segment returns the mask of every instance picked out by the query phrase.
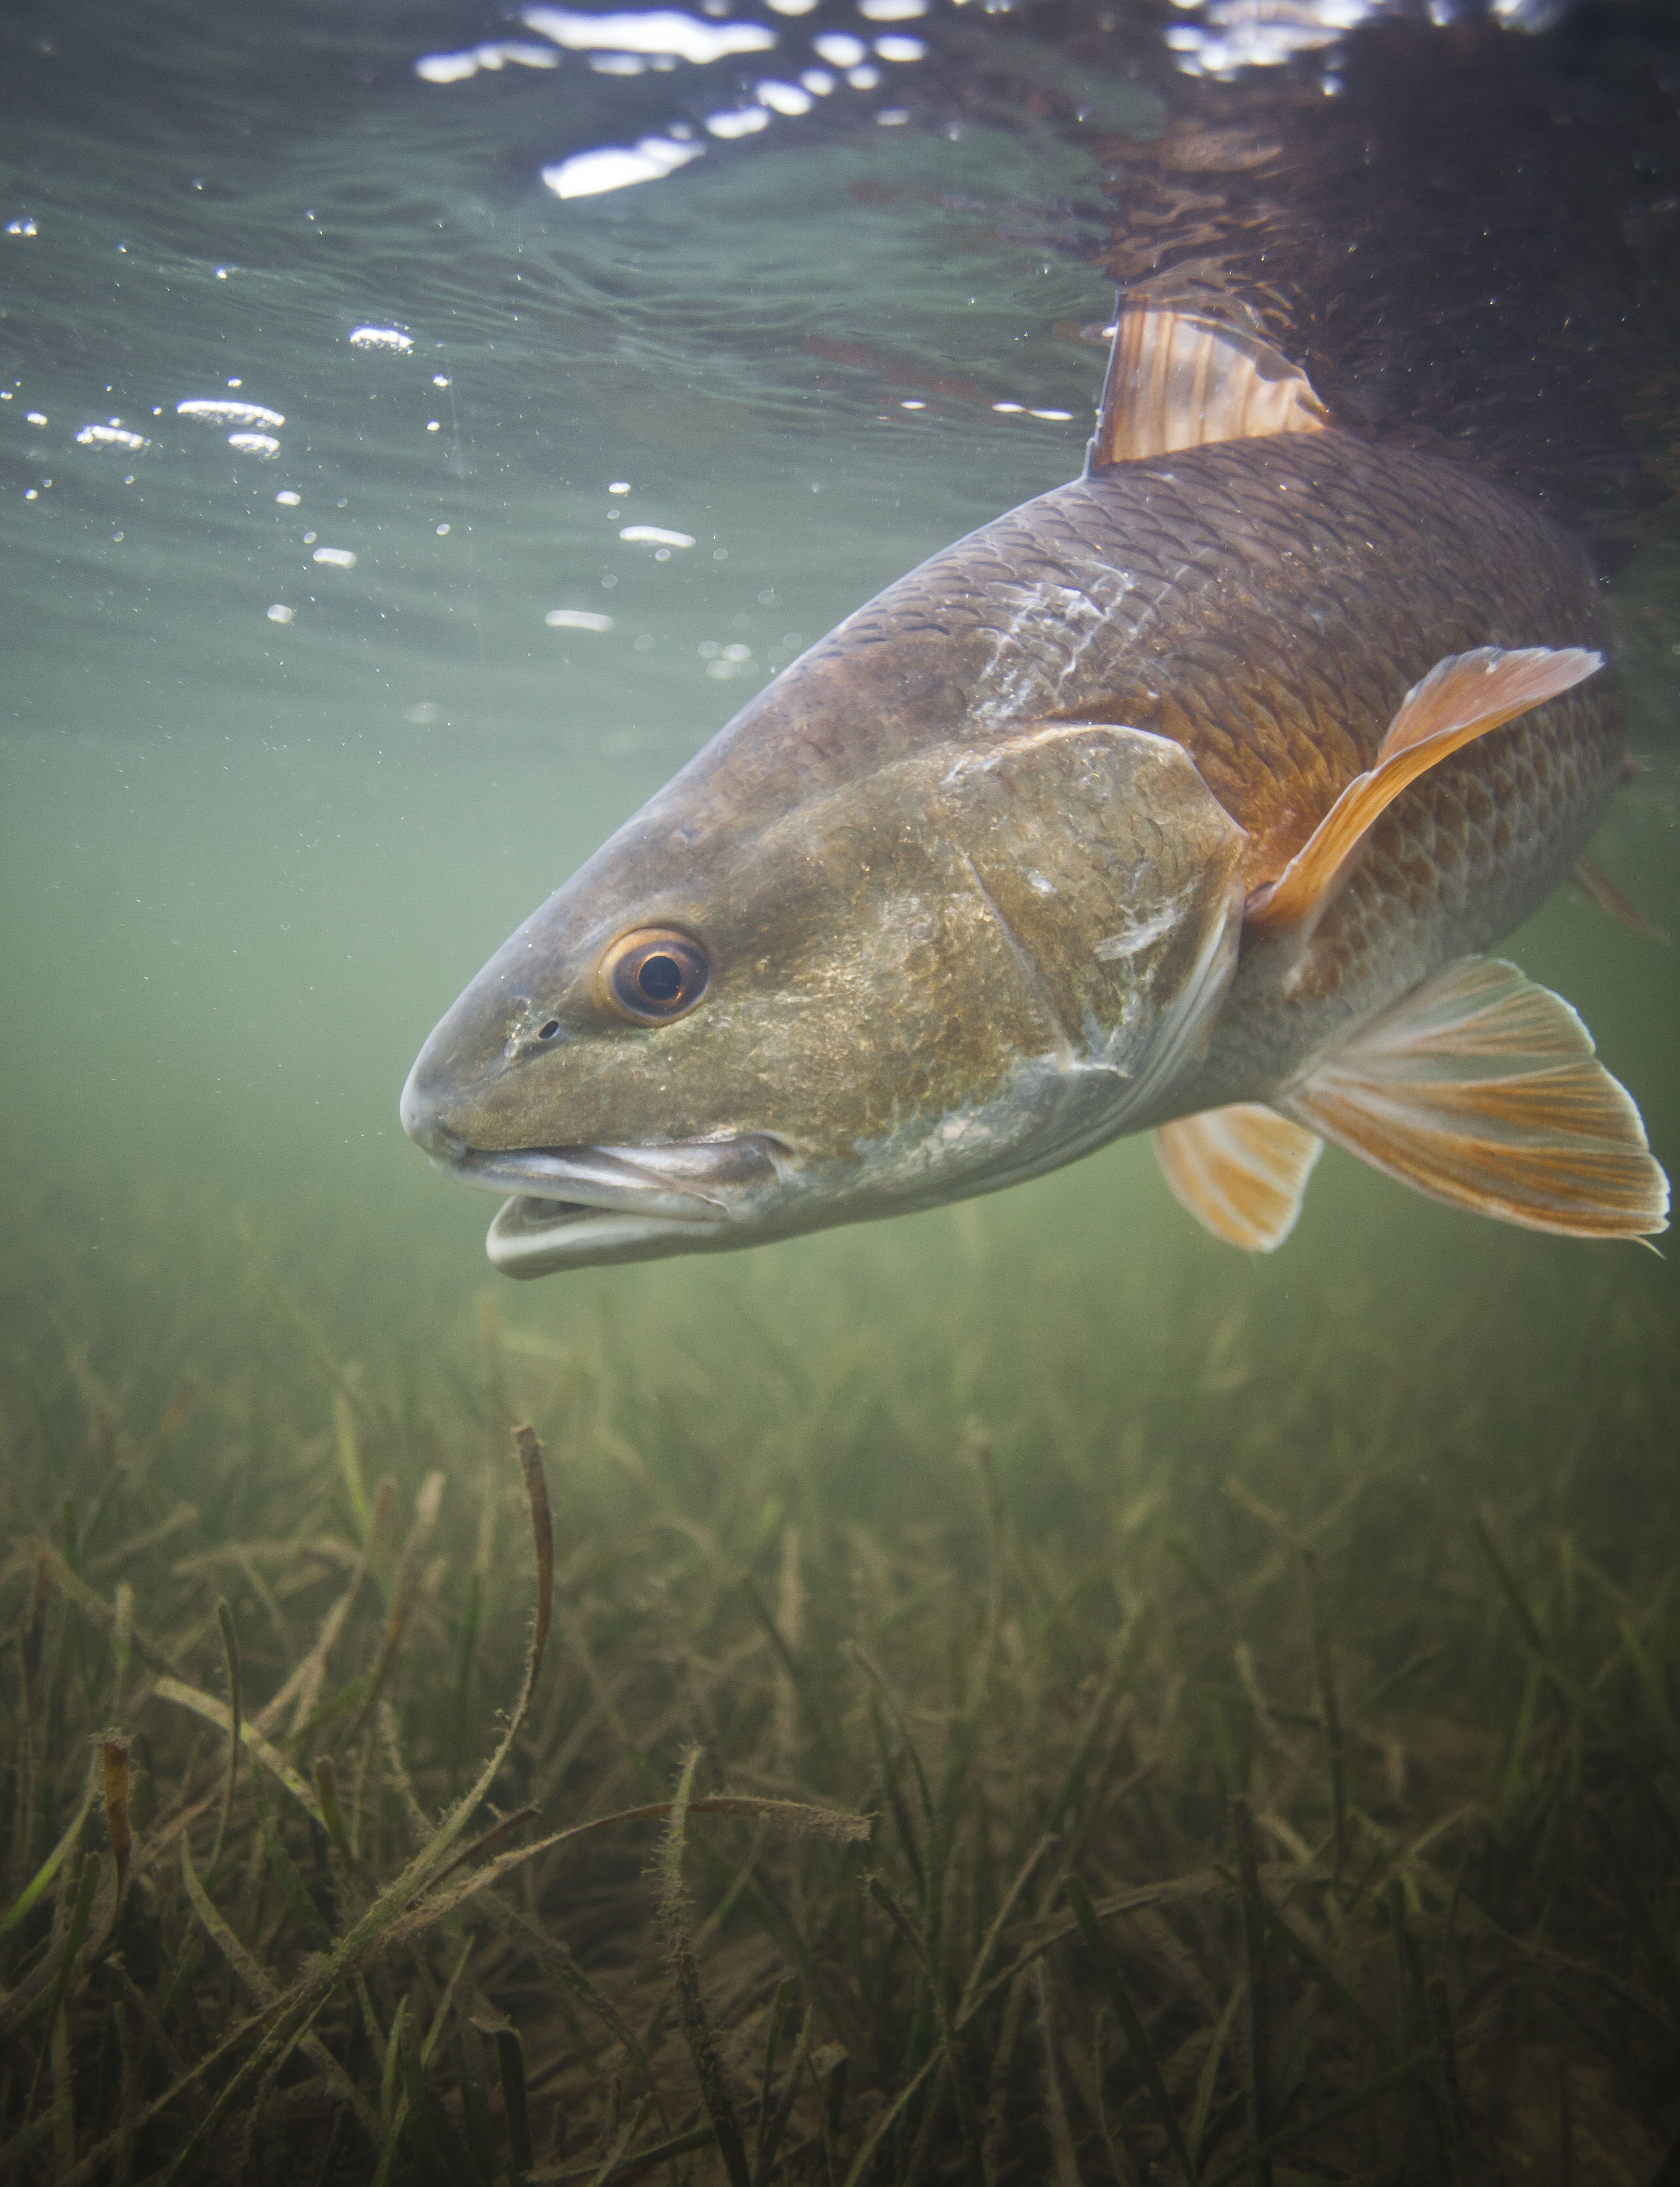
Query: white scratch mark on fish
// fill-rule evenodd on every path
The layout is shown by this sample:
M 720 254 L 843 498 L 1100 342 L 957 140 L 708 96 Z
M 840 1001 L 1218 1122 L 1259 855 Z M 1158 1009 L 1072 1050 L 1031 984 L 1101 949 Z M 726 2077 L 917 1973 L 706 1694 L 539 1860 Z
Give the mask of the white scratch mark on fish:
M 1103 962 L 1121 961 L 1137 954 L 1165 936 L 1181 919 L 1187 900 L 1194 893 L 1188 889 L 1172 897 L 1154 912 L 1138 919 L 1119 933 L 1102 939 L 1096 945 L 1093 954 Z

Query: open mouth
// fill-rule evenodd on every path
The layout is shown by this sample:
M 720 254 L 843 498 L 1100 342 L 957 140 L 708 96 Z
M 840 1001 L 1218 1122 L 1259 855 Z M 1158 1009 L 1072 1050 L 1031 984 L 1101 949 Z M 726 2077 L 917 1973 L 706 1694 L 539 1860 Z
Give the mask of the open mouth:
M 464 1183 L 511 1194 L 491 1225 L 486 1248 L 492 1263 L 509 1276 L 537 1276 L 570 1266 L 643 1258 L 750 1241 L 790 1165 L 789 1151 L 767 1134 L 745 1134 L 726 1138 L 632 1148 L 572 1147 L 461 1151 L 437 1160 L 437 1166 Z

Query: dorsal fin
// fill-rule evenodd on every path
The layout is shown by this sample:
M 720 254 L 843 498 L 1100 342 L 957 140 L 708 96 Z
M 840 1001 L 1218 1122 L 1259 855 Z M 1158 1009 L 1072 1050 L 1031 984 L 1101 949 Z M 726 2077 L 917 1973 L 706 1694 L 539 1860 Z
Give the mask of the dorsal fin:
M 1097 430 L 1088 447 L 1087 475 L 1120 463 L 1214 442 L 1322 429 L 1327 421 L 1323 406 L 1303 373 L 1260 337 L 1200 315 L 1161 307 L 1121 306 L 1116 326 Z

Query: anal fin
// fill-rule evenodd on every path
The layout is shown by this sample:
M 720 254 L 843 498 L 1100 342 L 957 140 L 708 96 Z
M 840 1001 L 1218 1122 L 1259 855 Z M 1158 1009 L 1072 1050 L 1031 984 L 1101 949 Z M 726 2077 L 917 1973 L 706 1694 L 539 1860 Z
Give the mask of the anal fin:
M 1452 964 L 1373 1021 L 1278 1105 L 1299 1122 L 1434 1199 L 1530 1228 L 1575 1236 L 1647 1237 L 1667 1228 L 1668 1180 L 1649 1151 L 1638 1110 L 1623 1087 L 1595 1060 L 1591 1036 L 1570 1005 L 1501 960 L 1467 959 Z
M 1213 1234 L 1250 1251 L 1271 1251 L 1282 1243 L 1295 1226 L 1310 1173 L 1323 1148 L 1318 1135 L 1260 1104 L 1243 1103 L 1207 1111 L 1158 1127 L 1154 1134 L 1156 1154 L 1167 1184 L 1177 1200 Z
M 1584 649 L 1536 648 L 1507 650 L 1488 647 L 1444 658 L 1407 694 L 1383 740 L 1374 767 L 1354 778 L 1280 876 L 1250 893 L 1245 913 L 1247 925 L 1265 933 L 1291 930 L 1305 942 L 1351 870 L 1374 825 L 1391 802 L 1417 778 L 1459 748 L 1568 689 L 1604 666 L 1601 654 Z

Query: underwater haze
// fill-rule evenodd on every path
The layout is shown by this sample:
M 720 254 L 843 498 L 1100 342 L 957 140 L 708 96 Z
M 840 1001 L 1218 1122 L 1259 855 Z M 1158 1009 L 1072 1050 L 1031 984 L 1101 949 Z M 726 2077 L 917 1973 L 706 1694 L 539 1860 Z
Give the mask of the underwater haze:
M 812 2180 L 1656 2180 L 1680 2148 L 1680 1294 L 1671 1259 L 1478 1222 L 1329 1152 L 1282 1250 L 1246 1257 L 1193 1224 L 1138 1138 L 998 1196 L 747 1251 L 506 1284 L 483 1254 L 496 1199 L 441 1177 L 402 1133 L 396 1098 L 429 1029 L 508 932 L 789 660 L 924 555 L 1080 469 L 1105 363 L 1118 145 L 1160 140 L 1181 85 L 1245 95 L 1228 8 L 1097 16 L 844 0 L 696 9 L 686 32 L 445 4 L 116 7 L 14 8 L 0 31 L 0 2148 L 25 2179 Z M 1680 936 L 1680 472 L 1655 424 L 1643 492 L 1605 556 L 1634 760 L 1592 856 L 1650 926 Z M 1680 1156 L 1680 957 L 1566 887 L 1498 951 L 1577 1007 L 1670 1169 Z M 478 1862 L 584 1821 L 632 1819 L 463 1888 L 464 1848 L 528 1808 Z M 1617 25 L 1569 64 L 1614 113 Z M 1275 62 L 1334 103 L 1333 48 Z M 548 1656 L 518 1706 L 533 1602 Z M 1643 399 L 1672 415 L 1672 354 Z

